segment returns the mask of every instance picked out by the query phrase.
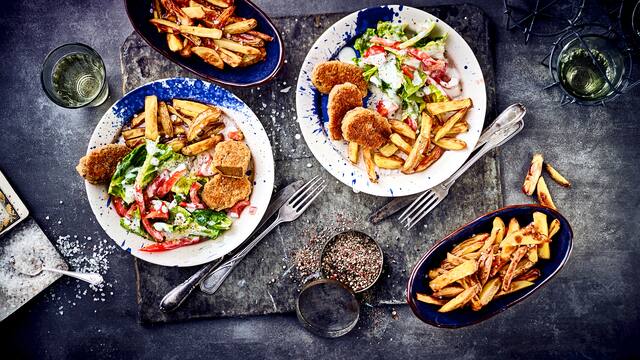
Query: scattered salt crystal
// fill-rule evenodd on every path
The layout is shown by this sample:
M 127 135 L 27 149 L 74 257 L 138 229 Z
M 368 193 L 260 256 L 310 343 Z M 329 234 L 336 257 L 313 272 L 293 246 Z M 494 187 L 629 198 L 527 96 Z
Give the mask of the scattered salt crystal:
M 45 219 L 48 220 L 51 218 L 48 216 L 46 216 Z
M 59 203 L 62 204 L 64 203 L 63 200 L 60 200 Z
M 307 168 L 311 168 L 312 166 L 312 164 L 310 163 L 308 163 L 306 164 Z
M 281 93 L 288 93 L 290 91 L 291 87 L 292 86 L 287 86 L 289 87 L 286 87 L 280 90 Z
M 298 133 L 296 133 L 294 137 L 295 137 L 296 140 L 299 140 L 301 137 L 302 136 Z

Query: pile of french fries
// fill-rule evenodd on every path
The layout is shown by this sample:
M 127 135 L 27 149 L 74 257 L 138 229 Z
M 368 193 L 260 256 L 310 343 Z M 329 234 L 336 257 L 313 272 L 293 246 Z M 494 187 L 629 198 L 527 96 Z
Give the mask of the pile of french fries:
M 388 143 L 378 149 L 362 148 L 362 152 L 364 161 L 370 181 L 376 183 L 378 178 L 376 171 L 376 167 L 383 169 L 401 170 L 405 175 L 424 171 L 434 163 L 448 150 L 461 150 L 467 147 L 466 142 L 455 137 L 459 134 L 468 132 L 470 126 L 464 118 L 472 105 L 470 97 L 446 102 L 428 103 L 425 109 L 421 115 L 419 131 L 416 131 L 406 123 L 398 120 L 389 120 L 392 132 Z M 359 162 L 360 145 L 350 141 L 348 149 L 349 160 L 355 165 Z
M 546 215 L 540 212 L 533 212 L 533 222 L 522 228 L 516 219 L 512 217 L 507 227 L 500 217 L 494 217 L 491 232 L 476 235 L 455 246 L 441 263 L 439 267 L 428 272 L 429 286 L 432 291 L 430 295 L 421 293 L 417 293 L 417 300 L 423 302 L 440 306 L 438 312 L 448 312 L 467 306 L 477 312 L 494 299 L 531 286 L 540 275 L 540 270 L 533 266 L 541 259 L 550 259 L 551 254 L 549 244 L 554 236 L 560 229 L 559 219 L 553 219 L 549 224 Z
M 571 183 L 553 167 L 549 163 L 545 162 L 542 154 L 537 153 L 532 156 L 531 164 L 528 171 L 522 188 L 522 192 L 530 196 L 536 193 L 538 201 L 541 205 L 554 209 L 557 209 L 555 204 L 552 198 L 546 183 L 542 175 L 543 166 L 546 171 L 555 182 L 564 187 L 571 187 Z
M 223 111 L 218 107 L 187 100 L 173 99 L 171 104 L 159 101 L 155 95 L 145 96 L 145 107 L 143 111 L 135 115 L 129 124 L 124 128 L 121 133 L 127 146 L 133 148 L 145 142 L 145 139 L 167 144 L 176 152 L 189 156 L 193 156 L 213 148 L 225 138 L 221 132 L 226 127 L 222 117 Z M 235 134 L 237 140 L 242 140 L 243 135 L 237 130 Z
M 258 24 L 256 19 L 239 17 L 234 15 L 235 7 L 232 0 L 154 0 L 153 11 L 153 18 L 149 20 L 161 32 L 166 33 L 168 47 L 173 52 L 178 52 L 181 56 L 188 57 L 194 54 L 206 62 L 222 70 L 226 64 L 234 68 L 250 66 L 266 58 L 265 43 L 274 40 L 271 36 L 254 30 Z

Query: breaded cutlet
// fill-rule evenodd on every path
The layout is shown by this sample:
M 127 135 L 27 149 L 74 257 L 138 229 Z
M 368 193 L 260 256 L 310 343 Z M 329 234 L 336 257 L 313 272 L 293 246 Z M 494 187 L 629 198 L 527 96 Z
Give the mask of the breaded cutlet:
M 356 143 L 367 148 L 376 149 L 384 145 L 388 142 L 392 132 L 391 127 L 387 119 L 378 113 L 369 109 L 358 107 L 347 112 L 342 121 L 342 132 L 345 139 Z
M 218 211 L 230 208 L 240 201 L 247 199 L 251 193 L 252 189 L 252 185 L 246 176 L 241 178 L 228 177 L 217 174 L 207 182 L 203 188 L 201 195 L 203 202 L 210 208 Z
M 359 67 L 353 64 L 344 63 L 339 61 L 329 61 L 323 63 L 317 64 L 314 68 L 311 76 L 311 80 L 313 84 L 321 93 L 328 94 L 334 86 L 348 82 L 352 83 L 358 87 L 362 93 L 362 97 L 366 96 L 368 92 L 368 87 L 363 75 L 363 70 Z
M 220 173 L 226 176 L 237 177 L 245 177 L 251 158 L 251 153 L 248 147 L 244 142 L 232 140 L 226 140 L 216 145 L 213 157 L 213 165 Z
M 110 144 L 91 150 L 88 154 L 81 158 L 76 168 L 79 174 L 89 182 L 95 184 L 108 183 L 116 170 L 118 163 L 132 150 L 124 144 Z
M 337 85 L 332 88 L 329 94 L 327 110 L 329 119 L 328 128 L 331 139 L 335 140 L 339 140 L 343 139 L 341 127 L 343 118 L 347 111 L 357 107 L 362 107 L 363 103 L 362 98 L 362 94 L 359 88 L 353 84 L 348 82 L 346 83 Z

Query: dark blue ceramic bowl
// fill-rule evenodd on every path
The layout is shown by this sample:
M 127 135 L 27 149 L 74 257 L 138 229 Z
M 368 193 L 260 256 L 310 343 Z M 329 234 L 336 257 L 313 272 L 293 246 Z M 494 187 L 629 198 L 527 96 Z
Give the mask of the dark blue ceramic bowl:
M 273 41 L 267 43 L 266 48 L 267 56 L 265 60 L 251 66 L 240 68 L 232 68 L 228 66 L 221 70 L 214 67 L 196 56 L 186 58 L 169 50 L 166 40 L 166 34 L 158 32 L 156 28 L 149 21 L 152 17 L 150 10 L 152 6 L 152 0 L 124 0 L 127 13 L 131 23 L 135 30 L 151 47 L 176 64 L 207 80 L 223 85 L 239 87 L 248 87 L 257 86 L 267 82 L 274 78 L 283 65 L 284 59 L 284 46 L 280 34 L 266 14 L 250 1 L 246 0 L 235 0 L 236 9 L 235 14 L 241 17 L 254 18 L 259 22 L 256 30 L 274 37 Z
M 457 328 L 479 323 L 505 310 L 526 298 L 551 279 L 565 264 L 571 254 L 573 233 L 569 223 L 561 214 L 554 210 L 537 205 L 526 204 L 509 206 L 484 215 L 455 231 L 433 246 L 421 259 L 415 266 L 409 279 L 407 291 L 407 300 L 415 315 L 426 323 L 437 327 L 450 328 Z M 546 214 L 549 222 L 556 218 L 561 222 L 560 230 L 551 243 L 551 260 L 540 259 L 536 266 L 541 272 L 541 276 L 535 281 L 534 285 L 514 293 L 506 295 L 492 301 L 479 311 L 473 311 L 465 307 L 448 313 L 438 313 L 438 306 L 424 303 L 416 300 L 416 293 L 431 293 L 428 283 L 427 275 L 429 270 L 438 267 L 441 261 L 446 258 L 446 253 L 456 245 L 475 234 L 491 231 L 493 219 L 497 216 L 501 217 L 506 224 L 514 216 L 522 226 L 532 222 L 532 215 L 535 210 Z

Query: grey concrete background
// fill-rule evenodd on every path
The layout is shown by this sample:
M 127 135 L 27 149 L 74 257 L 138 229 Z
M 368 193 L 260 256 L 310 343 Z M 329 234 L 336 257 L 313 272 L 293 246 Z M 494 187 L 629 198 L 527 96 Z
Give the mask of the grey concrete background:
M 637 190 L 640 126 L 637 122 L 640 99 L 637 91 L 603 108 L 559 107 L 557 92 L 540 90 L 549 82 L 546 70 L 537 63 L 547 52 L 550 40 L 536 39 L 524 46 L 521 34 L 503 31 L 502 1 L 475 2 L 488 13 L 495 25 L 498 109 L 519 100 L 528 106 L 527 126 L 516 142 L 509 143 L 500 154 L 506 204 L 531 201 L 518 191 L 532 151 L 540 151 L 574 181 L 574 189 L 564 190 L 549 184 L 557 204 L 573 225 L 576 240 L 571 260 L 556 278 L 527 301 L 486 322 L 461 330 L 440 330 L 420 323 L 406 306 L 396 308 L 399 319 L 393 320 L 391 307 L 379 310 L 377 315 L 365 318 L 354 332 L 337 340 L 319 339 L 301 329 L 292 315 L 194 321 L 151 327 L 137 325 L 132 258 L 123 252 L 112 253 L 107 280 L 114 283 L 113 295 L 98 304 L 86 296 L 61 314 L 56 310 L 74 296 L 76 283 L 60 281 L 0 325 L 0 345 L 9 358 L 268 358 L 415 358 L 420 357 L 443 358 L 632 358 L 640 355 L 632 339 L 640 339 L 639 264 L 640 197 Z M 70 234 L 105 238 L 90 212 L 82 182 L 73 171 L 100 116 L 120 95 L 118 47 L 131 31 L 121 1 L 36 1 L 4 3 L 0 26 L 3 54 L 0 58 L 0 166 L 50 238 Z M 105 59 L 112 94 L 105 104 L 95 109 L 64 110 L 49 102 L 41 91 L 38 77 L 40 64 L 48 51 L 60 44 L 79 40 L 94 47 Z M 255 1 L 273 16 L 311 14 L 354 10 L 383 2 L 327 0 L 315 2 Z M 602 13 L 597 4 L 588 0 L 588 14 Z M 436 5 L 445 1 L 410 1 L 405 4 Z

